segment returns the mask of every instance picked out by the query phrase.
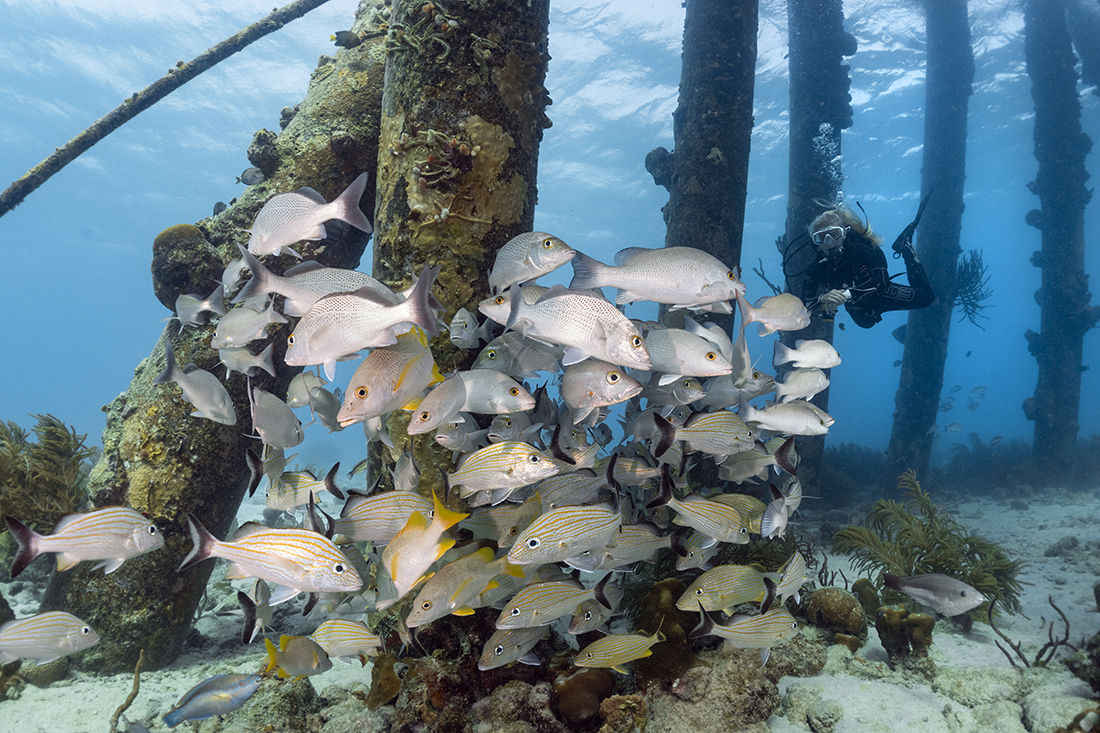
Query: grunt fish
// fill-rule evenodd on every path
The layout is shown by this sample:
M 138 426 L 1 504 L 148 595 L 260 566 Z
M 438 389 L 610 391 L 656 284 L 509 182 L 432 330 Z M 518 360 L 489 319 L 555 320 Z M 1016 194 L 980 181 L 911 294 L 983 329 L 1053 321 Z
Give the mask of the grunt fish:
M 304 187 L 289 193 L 278 194 L 267 201 L 259 211 L 251 229 L 248 250 L 256 255 L 289 253 L 301 258 L 290 246 L 301 240 L 320 240 L 326 237 L 325 222 L 331 219 L 339 219 L 366 233 L 372 232 L 371 224 L 359 209 L 359 203 L 368 179 L 368 172 L 363 172 L 331 203 L 327 203 L 321 195 L 312 188 Z
M 265 638 L 265 645 L 268 655 L 268 664 L 265 675 L 277 669 L 277 677 L 282 678 L 290 677 L 297 678 L 323 673 L 333 667 L 328 654 L 317 642 L 306 636 L 294 636 L 282 635 L 278 649 L 271 640 Z
M 565 368 L 561 386 L 561 395 L 566 405 L 572 412 L 572 419 L 575 424 L 583 423 L 590 415 L 600 407 L 621 403 L 642 392 L 642 386 L 639 381 L 629 376 L 620 368 L 614 365 L 600 360 L 589 359 Z
M 556 345 L 549 345 L 526 337 L 514 331 L 508 331 L 490 342 L 479 354 L 472 365 L 471 369 L 490 369 L 502 372 L 517 379 L 535 378 L 538 372 L 557 372 L 558 362 L 564 357 L 564 349 Z
M 344 619 L 329 619 L 322 623 L 309 637 L 327 653 L 330 659 L 335 659 L 345 664 L 350 664 L 357 660 L 365 667 L 365 658 L 376 656 L 383 647 L 383 643 L 380 637 L 370 631 L 363 622 Z
M 493 267 L 488 278 L 490 291 L 493 295 L 506 291 L 511 285 L 533 281 L 543 275 L 547 274 L 560 267 L 574 258 L 575 251 L 561 239 L 544 232 L 527 232 L 512 238 L 497 251 Z
M 99 636 L 79 618 L 64 612 L 53 611 L 38 614 L 29 618 L 9 621 L 0 625 L 0 666 L 21 659 L 30 660 L 38 664 L 44 664 L 95 645 L 99 640 Z
M 824 369 L 838 366 L 841 362 L 840 356 L 834 347 L 827 341 L 821 339 L 805 340 L 801 339 L 796 341 L 793 349 L 776 339 L 773 349 L 773 366 L 778 367 L 783 364 L 791 363 L 795 368 L 813 368 Z
M 574 579 L 562 581 L 545 581 L 526 586 L 515 594 L 502 610 L 496 622 L 496 629 L 537 626 L 549 624 L 562 616 L 573 613 L 586 600 L 594 598 L 607 607 L 611 607 L 603 590 L 612 574 L 608 573 L 594 588 L 586 588 L 578 581 Z
M 550 456 L 528 444 L 515 441 L 507 441 L 493 444 L 465 456 L 455 471 L 446 475 L 451 487 L 462 487 L 459 495 L 465 498 L 481 491 L 495 491 L 523 487 L 557 474 L 561 469 Z
M 485 643 L 478 665 L 479 670 L 486 671 L 518 661 L 526 665 L 539 665 L 541 662 L 531 650 L 539 641 L 548 637 L 550 633 L 550 626 L 543 626 L 497 629 Z
M 520 533 L 508 554 L 509 562 L 519 565 L 544 564 L 559 562 L 597 548 L 603 548 L 617 534 L 622 523 L 622 513 L 605 505 L 582 505 L 578 506 L 562 506 L 544 513 Z
M 579 651 L 574 659 L 574 664 L 579 667 L 594 668 L 610 668 L 622 674 L 627 674 L 626 663 L 652 655 L 652 646 L 665 640 L 665 636 L 659 630 L 652 635 L 635 633 L 631 634 L 613 634 L 598 639 Z
M 236 307 L 220 319 L 210 342 L 210 347 L 217 350 L 244 346 L 252 341 L 267 337 L 267 325 L 287 323 L 287 319 L 275 310 L 273 302 L 269 302 L 262 310 L 256 310 L 246 305 Z
M 785 608 L 776 607 L 762 614 L 750 616 L 739 614 L 733 617 L 729 625 L 716 625 L 705 612 L 701 611 L 701 623 L 689 634 L 689 638 L 695 638 L 706 635 L 714 635 L 725 639 L 724 649 L 743 648 L 760 648 L 762 667 L 770 657 L 770 648 L 779 640 L 792 638 L 797 634 L 798 626 L 793 617 Z
M 684 377 L 709 377 L 730 374 L 733 368 L 728 358 L 724 356 L 714 344 L 698 335 L 682 329 L 668 328 L 646 330 L 645 338 L 651 361 L 651 369 L 658 372 L 664 372 L 658 381 L 658 385 L 664 385 L 678 381 Z
M 381 565 L 392 582 L 393 599 L 379 600 L 376 608 L 381 611 L 398 600 L 431 576 L 427 569 L 456 543 L 443 533 L 469 515 L 451 511 L 433 494 L 434 508 L 430 523 L 421 512 L 413 512 L 405 526 L 386 547 L 381 559 Z
M 195 409 L 191 416 L 203 417 L 224 425 L 236 425 L 237 418 L 232 400 L 223 384 L 215 375 L 192 364 L 181 370 L 177 367 L 171 342 L 165 340 L 166 367 L 154 380 L 154 384 L 164 384 L 174 381 L 181 389 L 184 399 L 192 404 Z
M 738 293 L 737 297 L 742 319 L 742 328 L 752 323 L 759 323 L 759 333 L 762 337 L 777 331 L 796 331 L 807 327 L 810 322 L 810 314 L 800 298 L 790 293 L 783 293 L 759 299 L 753 306 L 749 305 L 742 294 Z
M 492 320 L 488 319 L 479 327 L 476 316 L 463 307 L 457 311 L 448 328 L 450 341 L 459 348 L 466 349 L 477 347 L 482 341 L 490 342 L 492 338 Z
M 106 575 L 121 567 L 125 560 L 154 550 L 164 545 L 164 537 L 148 517 L 132 509 L 114 506 L 102 508 L 88 512 L 67 514 L 56 523 L 50 535 L 38 534 L 13 517 L 6 515 L 5 520 L 12 537 L 18 546 L 9 575 L 14 579 L 41 553 L 56 553 L 56 566 L 58 571 L 64 571 L 84 560 L 100 560 L 93 570 L 103 568 Z

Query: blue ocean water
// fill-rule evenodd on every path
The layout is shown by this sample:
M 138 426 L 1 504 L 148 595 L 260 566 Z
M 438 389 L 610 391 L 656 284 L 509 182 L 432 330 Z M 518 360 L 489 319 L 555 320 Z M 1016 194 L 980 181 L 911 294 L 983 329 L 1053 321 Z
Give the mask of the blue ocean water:
M 153 237 L 169 225 L 198 220 L 242 189 L 233 178 L 249 165 L 244 152 L 256 129 L 277 129 L 280 109 L 300 100 L 318 55 L 334 52 L 328 34 L 348 25 L 356 3 L 334 0 L 201 76 L 107 138 L 0 220 L 6 257 L 0 307 L 8 317 L 0 364 L 0 418 L 31 426 L 30 413 L 53 413 L 96 442 L 105 422 L 100 408 L 127 387 L 134 366 L 149 353 L 169 313 L 153 298 L 148 268 Z M 657 145 L 672 148 L 672 113 L 676 105 L 683 9 L 678 2 L 577 1 L 552 4 L 549 116 L 554 122 L 541 147 L 537 228 L 556 233 L 575 247 L 606 261 L 624 246 L 661 246 L 664 232 L 660 209 L 668 198 L 642 167 L 645 154 Z M 993 292 L 981 329 L 965 321 L 954 325 L 944 387 L 989 388 L 978 410 L 943 413 L 940 424 L 961 423 L 939 446 L 974 432 L 982 437 L 1031 438 L 1020 405 L 1033 392 L 1037 371 L 1022 334 L 1038 328 L 1039 310 L 1033 299 L 1040 273 L 1027 262 L 1040 237 L 1022 218 L 1038 201 L 1024 185 L 1033 178 L 1030 83 L 1024 68 L 1021 9 L 1015 2 L 971 3 L 976 72 L 970 114 L 963 248 L 983 250 Z M 271 10 L 260 2 L 5 2 L 0 30 L 0 177 L 10 182 L 137 89 Z M 843 138 L 845 195 L 866 208 L 873 226 L 890 240 L 912 218 L 918 202 L 923 118 L 923 18 L 917 5 L 876 1 L 847 4 L 847 27 L 859 40 L 859 52 L 850 60 L 855 121 Z M 771 280 L 780 279 L 774 239 L 782 230 L 786 193 L 786 7 L 775 1 L 762 3 L 751 177 L 741 270 L 753 298 L 770 292 L 751 270 L 760 261 Z M 895 312 L 869 332 L 848 323 L 835 337 L 845 365 L 834 372 L 830 412 L 838 419 L 829 439 L 884 448 L 889 431 L 902 347 L 889 334 L 906 316 Z M 1083 374 L 1081 436 L 1100 431 L 1098 372 Z M 304 460 L 324 463 L 330 454 L 359 449 L 359 437 L 316 435 Z M 1085 130 L 1097 134 L 1100 109 L 1096 95 L 1081 89 Z M 1087 211 L 1086 238 L 1095 239 L 1100 218 L 1095 202 Z M 1100 345 L 1092 333 L 1085 340 L 1085 365 L 1098 361 Z M 1100 248 L 1087 251 L 1086 272 L 1098 272 Z M 771 352 L 764 340 L 749 349 Z M 344 364 L 337 385 L 351 372 Z

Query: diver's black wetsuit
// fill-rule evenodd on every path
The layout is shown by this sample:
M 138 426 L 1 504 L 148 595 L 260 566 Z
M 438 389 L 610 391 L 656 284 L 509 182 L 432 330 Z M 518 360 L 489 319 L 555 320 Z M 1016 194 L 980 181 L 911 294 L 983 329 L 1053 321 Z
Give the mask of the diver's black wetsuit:
M 831 289 L 849 290 L 852 298 L 844 305 L 854 322 L 862 328 L 869 328 L 881 321 L 882 312 L 894 310 L 908 310 L 926 307 L 934 301 L 934 294 L 923 267 L 908 248 L 903 253 L 909 285 L 900 285 L 891 281 L 887 269 L 887 260 L 882 248 L 871 244 L 852 231 L 845 240 L 841 252 L 835 256 L 824 256 L 809 269 L 806 292 L 816 295 L 812 303 L 816 306 L 816 298 Z

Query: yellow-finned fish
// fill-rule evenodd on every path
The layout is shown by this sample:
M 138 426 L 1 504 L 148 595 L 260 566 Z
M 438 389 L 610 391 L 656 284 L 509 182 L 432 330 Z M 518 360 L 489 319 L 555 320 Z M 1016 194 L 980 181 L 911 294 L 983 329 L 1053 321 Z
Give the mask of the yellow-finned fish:
M 164 537 L 148 517 L 130 508 L 115 506 L 85 512 L 65 515 L 57 522 L 50 535 L 38 534 L 13 517 L 6 516 L 5 521 L 18 546 L 11 570 L 11 578 L 17 577 L 29 563 L 42 553 L 56 553 L 56 566 L 58 571 L 64 571 L 84 560 L 100 560 L 94 569 L 103 568 L 106 575 L 113 572 L 127 559 L 155 550 L 164 544 Z
M 610 668 L 625 675 L 628 671 L 624 665 L 632 661 L 650 656 L 652 646 L 666 639 L 659 629 L 652 635 L 635 633 L 607 635 L 593 642 L 578 652 L 573 662 L 577 667 L 597 668 Z
M 65 656 L 88 648 L 98 643 L 99 637 L 86 623 L 71 614 L 55 611 L 42 613 L 28 618 L 10 621 L 0 625 L 0 666 L 21 659 L 31 660 L 38 664 L 44 664 Z
M 292 528 L 274 529 L 251 522 L 241 526 L 230 541 L 218 541 L 193 514 L 187 516 L 193 547 L 180 566 L 180 570 L 209 558 L 221 557 L 231 561 L 226 578 L 235 579 L 253 576 L 291 589 L 313 593 L 322 592 L 356 592 L 362 587 L 362 581 L 357 572 L 331 540 L 313 531 Z
M 276 669 L 279 678 L 292 677 L 296 679 L 322 673 L 332 668 L 332 663 L 327 653 L 319 644 L 309 637 L 282 635 L 280 639 L 280 644 L 277 649 L 271 640 L 265 638 L 265 645 L 268 655 L 268 665 L 265 671 L 265 675 Z
M 594 588 L 585 588 L 578 580 L 552 581 L 536 583 L 522 588 L 505 606 L 496 622 L 497 629 L 536 626 L 549 624 L 561 616 L 574 613 L 584 601 L 594 598 L 606 607 L 611 608 L 604 589 L 612 574 L 608 573 Z
M 343 403 L 337 415 L 337 421 L 344 427 L 384 414 L 407 405 L 426 388 L 443 380 L 428 345 L 427 336 L 421 328 L 415 327 L 408 332 L 397 337 L 396 344 L 374 350 L 363 360 L 350 379 Z
M 389 491 L 368 495 L 352 491 L 339 517 L 335 523 L 335 533 L 345 535 L 353 542 L 370 541 L 378 545 L 388 544 L 406 525 L 414 511 L 428 517 L 433 510 L 432 501 L 413 492 L 401 491 Z
M 346 619 L 329 619 L 322 623 L 309 637 L 319 645 L 328 655 L 330 659 L 335 659 L 344 664 L 351 664 L 358 659 L 365 667 L 366 657 L 377 656 L 383 645 L 381 638 L 370 631 L 363 622 Z
M 457 470 L 447 476 L 450 487 L 462 487 L 459 494 L 464 498 L 481 491 L 510 490 L 529 485 L 559 473 L 559 467 L 552 457 L 529 444 L 516 441 L 507 441 L 492 444 L 466 456 Z
M 725 640 L 724 649 L 743 648 L 759 648 L 761 652 L 761 667 L 765 664 L 769 657 L 771 647 L 780 640 L 793 638 L 797 634 L 798 626 L 791 614 L 783 607 L 770 608 L 767 613 L 748 616 L 741 614 L 735 615 L 728 625 L 715 624 L 706 612 L 701 611 L 701 622 L 689 635 L 690 639 L 708 635 L 719 636 Z
M 432 564 L 456 543 L 453 538 L 443 536 L 446 531 L 465 518 L 468 514 L 450 511 L 433 492 L 434 511 L 431 522 L 421 512 L 413 512 L 405 526 L 387 546 L 382 557 L 382 565 L 392 581 L 394 598 L 379 599 L 378 610 L 384 610 L 432 575 L 428 571 Z
M 521 568 L 508 563 L 506 557 L 496 559 L 492 548 L 486 547 L 446 564 L 425 582 L 413 603 L 405 622 L 409 628 L 423 625 L 452 613 L 456 615 L 471 615 L 474 610 L 471 605 L 492 582 L 495 575 L 504 574 L 519 578 L 524 577 Z
M 764 600 L 766 593 L 763 573 L 752 566 L 734 565 L 720 565 L 705 572 L 690 585 L 676 602 L 676 608 L 685 611 L 692 611 L 701 607 L 707 611 L 732 609 L 737 605 L 743 603 L 758 603 Z
M 508 558 L 511 563 L 520 565 L 543 564 L 558 562 L 607 545 L 618 532 L 622 522 L 621 512 L 606 505 L 582 505 L 578 506 L 562 506 L 544 513 L 523 531 L 509 551 Z
M 542 663 L 531 650 L 539 641 L 550 636 L 550 626 L 536 626 L 519 628 L 497 629 L 485 643 L 478 665 L 479 670 L 485 671 L 516 662 L 523 664 L 536 666 Z

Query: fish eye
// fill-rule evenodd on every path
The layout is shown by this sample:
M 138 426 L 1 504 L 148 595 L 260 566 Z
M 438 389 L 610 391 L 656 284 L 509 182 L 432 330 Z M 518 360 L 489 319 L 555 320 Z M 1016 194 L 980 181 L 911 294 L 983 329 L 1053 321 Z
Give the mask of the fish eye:
M 431 609 L 432 605 L 432 601 L 430 600 L 425 600 L 421 605 L 422 610 L 426 611 Z
M 528 540 L 526 544 L 529 549 L 537 549 L 540 544 L 540 539 L 532 537 Z
M 333 568 L 334 572 L 338 574 L 343 574 L 345 571 L 345 565 L 342 563 L 336 563 Z
M 497 354 L 495 350 L 490 350 L 486 352 L 486 357 L 490 360 L 495 360 L 497 356 Z
M 288 346 L 294 346 L 295 342 L 295 338 L 294 334 L 290 334 L 292 335 L 289 335 L 287 340 Z
M 540 457 L 537 455 L 533 454 L 529 455 L 528 459 L 532 464 L 536 464 L 540 461 Z
M 731 280 L 735 279 L 735 276 L 732 270 L 728 271 L 727 272 L 726 277 Z
M 584 615 L 584 620 L 586 621 L 590 621 L 592 617 L 592 613 L 591 611 L 587 611 Z
M 758 380 L 762 378 L 762 377 L 761 373 L 755 371 L 752 373 L 752 377 L 754 380 Z
M 553 245 L 553 240 L 552 238 L 548 238 L 543 240 L 542 245 L 544 248 L 548 249 L 552 247 Z
M 494 654 L 498 656 L 503 654 L 504 650 L 504 649 L 503 645 L 497 645 L 494 649 Z
M 431 413 L 426 411 L 421 413 L 419 417 L 421 421 L 428 421 L 431 417 Z
M 704 593 L 702 588 L 700 588 L 696 590 L 696 595 L 699 596 L 703 596 Z
M 589 653 L 586 653 L 586 659 L 592 659 L 593 655 L 591 652 L 587 652 Z
M 685 388 L 690 388 L 691 385 L 689 380 L 685 380 L 681 385 Z
M 91 627 L 86 625 L 81 628 L 81 634 L 83 635 L 87 635 L 92 633 Z
M 643 342 L 640 336 L 634 335 L 631 340 L 631 344 L 634 348 L 638 348 L 642 346 Z
M 518 388 L 512 387 L 509 391 L 509 393 L 513 396 L 518 396 L 519 392 Z
M 362 399 L 367 397 L 368 392 L 368 388 L 364 386 L 360 386 L 355 390 L 355 394 L 358 398 Z
M 148 527 L 148 531 L 151 536 L 155 536 L 157 533 L 157 529 L 155 525 L 151 525 Z
M 520 608 L 517 607 L 512 609 L 510 615 L 514 617 L 519 616 L 521 612 Z
M 500 305 L 504 303 L 505 301 L 504 297 L 502 295 L 498 295 L 494 300 L 495 305 Z
M 748 532 L 747 528 L 743 527 L 739 530 L 739 533 L 743 535 L 747 535 L 749 533 Z
M 715 353 L 713 352 L 707 352 L 706 356 L 705 358 L 709 361 L 713 361 L 717 358 Z
M 518 534 L 518 527 L 514 526 L 512 526 L 509 530 L 509 536 L 514 536 Z
M 606 379 L 609 384 L 616 384 L 620 380 L 621 376 L 620 372 L 615 371 L 607 372 Z

